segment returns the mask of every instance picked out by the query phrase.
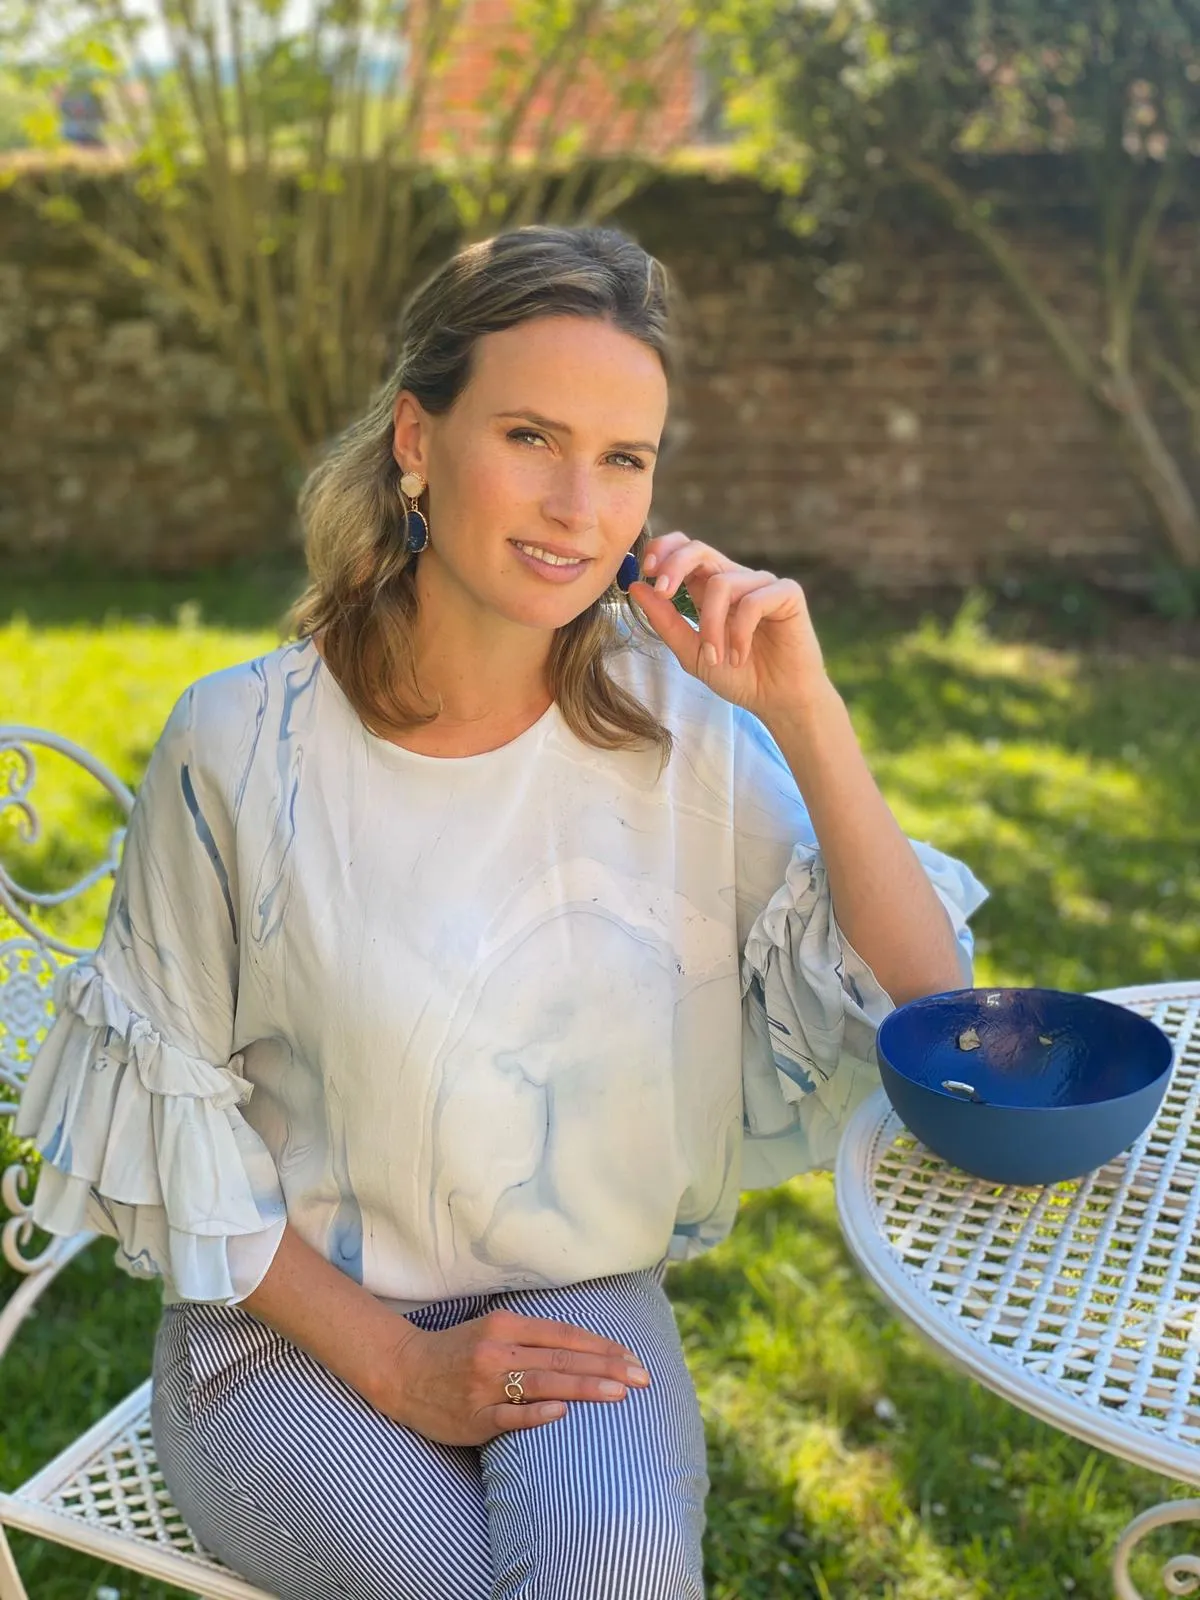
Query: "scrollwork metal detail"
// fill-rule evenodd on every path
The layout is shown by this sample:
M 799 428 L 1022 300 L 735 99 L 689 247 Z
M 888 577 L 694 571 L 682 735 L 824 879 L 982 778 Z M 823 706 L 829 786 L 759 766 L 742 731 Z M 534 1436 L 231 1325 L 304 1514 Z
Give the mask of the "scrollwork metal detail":
M 0 861 L 0 1047 L 0 1129 L 12 1115 L 30 1065 L 54 1020 L 55 980 L 66 959 L 82 956 L 88 951 L 54 935 L 38 921 L 38 914 L 57 907 L 109 877 L 116 871 L 124 836 L 123 827 L 113 832 L 103 858 L 67 888 L 41 893 L 17 882 L 11 871 Z M 91 1231 L 53 1239 L 43 1248 L 32 1254 L 35 1225 L 32 1212 L 36 1177 L 32 1157 L 22 1160 L 20 1146 L 0 1178 L 0 1204 L 9 1214 L 0 1226 L 0 1256 L 23 1280 L 0 1310 L 0 1358 L 37 1300 L 59 1271 L 96 1236 Z M 81 767 L 107 791 L 127 818 L 133 806 L 133 793 L 90 753 L 61 736 L 31 726 L 0 725 L 0 824 L 5 837 L 29 846 L 38 843 L 41 826 L 32 796 L 39 769 L 33 751 L 34 746 L 54 751 Z
M 1200 1521 L 1200 1498 L 1163 1503 L 1136 1517 L 1125 1529 L 1115 1549 L 1113 1561 L 1113 1578 L 1116 1600 L 1147 1600 L 1133 1584 L 1129 1574 L 1130 1561 L 1135 1546 L 1152 1531 L 1177 1522 Z M 1177 1555 L 1166 1560 L 1160 1575 L 1166 1593 L 1173 1596 L 1193 1595 L 1200 1587 L 1200 1555 Z
M 30 1061 L 53 1021 L 54 1009 L 54 982 L 61 964 L 50 957 L 34 941 L 22 938 L 0 943 L 0 1117 L 5 1114 L 4 1088 L 19 1093 Z
M 19 838 L 26 844 L 36 843 L 40 831 L 36 812 L 27 797 L 36 775 L 36 763 L 30 751 L 21 745 L 0 739 L 0 755 L 13 758 L 0 764 L 0 777 L 4 780 L 0 790 L 0 813 L 15 809 L 19 818 L 17 829 Z
M 21 1275 L 28 1275 L 49 1269 L 61 1254 L 66 1240 L 55 1238 L 38 1254 L 30 1256 L 23 1254 L 33 1235 L 34 1227 L 31 1211 L 35 1179 L 25 1163 L 18 1162 L 8 1167 L 0 1180 L 0 1196 L 6 1209 L 13 1214 L 5 1221 L 0 1237 L 0 1249 L 6 1262 Z
M 16 811 L 16 834 L 22 844 L 35 844 L 40 836 L 40 821 L 31 796 L 38 770 L 33 747 L 38 746 L 59 753 L 85 770 L 118 802 L 127 817 L 133 806 L 133 793 L 105 765 L 76 743 L 45 730 L 24 726 L 0 725 L 0 818 L 8 811 Z M 53 935 L 34 920 L 29 908 L 44 910 L 59 906 L 113 874 L 119 861 L 125 830 L 121 827 L 112 834 L 104 857 L 78 880 L 63 889 L 47 893 L 35 891 L 19 884 L 0 861 L 0 906 L 18 927 L 44 948 L 72 958 L 86 954 L 86 947 L 75 946 Z

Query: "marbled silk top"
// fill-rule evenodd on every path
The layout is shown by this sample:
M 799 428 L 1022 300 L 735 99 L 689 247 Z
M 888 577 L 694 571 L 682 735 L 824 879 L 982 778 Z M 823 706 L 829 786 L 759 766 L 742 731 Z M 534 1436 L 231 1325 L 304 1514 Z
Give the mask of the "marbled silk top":
M 676 747 L 664 769 L 657 750 L 598 751 L 577 739 L 555 706 L 507 746 L 452 760 L 412 753 L 367 731 L 310 640 L 200 679 L 182 695 L 156 745 L 135 804 L 102 940 L 95 955 L 63 969 L 56 983 L 57 1016 L 31 1070 L 17 1125 L 45 1154 L 34 1214 L 53 1233 L 93 1226 L 116 1237 L 126 1270 L 164 1277 L 166 1298 L 235 1302 L 258 1285 L 287 1221 L 334 1265 L 398 1308 L 505 1287 L 560 1285 L 704 1251 L 729 1233 L 740 1191 L 830 1163 L 846 1116 L 877 1081 L 872 1039 L 892 1002 L 838 930 L 816 836 L 790 771 L 761 723 L 690 678 L 662 646 L 628 641 L 610 671 L 672 730 Z M 965 919 L 986 895 L 967 867 L 920 843 L 916 851 L 954 923 L 968 974 L 973 941 Z

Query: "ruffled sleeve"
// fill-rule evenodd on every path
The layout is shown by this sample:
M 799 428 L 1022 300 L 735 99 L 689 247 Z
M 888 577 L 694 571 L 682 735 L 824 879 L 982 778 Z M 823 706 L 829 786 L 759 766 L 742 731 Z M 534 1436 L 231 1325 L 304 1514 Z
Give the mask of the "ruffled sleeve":
M 117 1262 L 135 1277 L 164 1277 L 170 1297 L 231 1303 L 249 1294 L 265 1274 L 284 1231 L 286 1208 L 273 1158 L 240 1111 L 253 1087 L 240 1073 L 244 1058 L 232 1048 L 238 967 L 233 832 L 220 784 L 207 773 L 191 690 L 176 707 L 154 751 L 135 804 L 100 946 L 95 955 L 63 968 L 55 982 L 56 1018 L 31 1068 L 17 1116 L 16 1133 L 32 1139 L 44 1157 L 32 1211 L 38 1225 L 57 1235 L 93 1228 L 118 1240 Z
M 762 725 L 746 716 L 741 732 L 735 812 L 737 822 L 738 909 L 744 932 L 742 967 L 744 1136 L 742 1181 L 745 1188 L 769 1187 L 805 1171 L 831 1166 L 849 1115 L 880 1082 L 875 1055 L 875 1031 L 894 1005 L 870 968 L 844 937 L 835 917 L 826 868 L 807 811 L 784 759 Z M 972 982 L 973 939 L 967 919 L 988 894 L 967 866 L 921 841 L 910 841 L 955 929 L 965 987 Z

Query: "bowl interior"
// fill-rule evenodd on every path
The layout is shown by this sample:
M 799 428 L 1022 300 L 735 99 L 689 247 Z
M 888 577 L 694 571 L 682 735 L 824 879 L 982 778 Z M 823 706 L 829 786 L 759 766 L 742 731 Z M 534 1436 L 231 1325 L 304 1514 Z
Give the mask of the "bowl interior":
M 878 1050 L 888 1065 L 915 1084 L 954 1099 L 961 1096 L 942 1087 L 947 1080 L 971 1086 L 987 1104 L 1021 1107 L 1061 1107 L 1092 1104 L 1126 1097 L 1146 1087 L 1171 1069 L 1171 1042 L 1158 1027 L 1124 1007 L 1084 995 L 1037 988 L 968 990 L 920 998 L 890 1013 L 879 1030 Z

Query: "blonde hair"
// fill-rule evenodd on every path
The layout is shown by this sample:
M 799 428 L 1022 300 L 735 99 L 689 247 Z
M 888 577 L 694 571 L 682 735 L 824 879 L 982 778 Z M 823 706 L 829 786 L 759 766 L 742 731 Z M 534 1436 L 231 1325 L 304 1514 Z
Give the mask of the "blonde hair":
M 435 719 L 417 683 L 413 642 L 416 616 L 415 557 L 407 550 L 407 516 L 399 491 L 400 469 L 393 456 L 393 410 L 400 390 L 410 391 L 431 415 L 448 412 L 471 379 L 473 345 L 482 336 L 542 315 L 570 315 L 606 321 L 656 351 L 669 379 L 675 363 L 667 325 L 671 289 L 663 265 L 615 228 L 534 226 L 505 232 L 456 253 L 415 292 L 400 318 L 398 362 L 364 416 L 350 426 L 308 478 L 300 493 L 309 584 L 288 615 L 292 630 L 302 638 L 320 632 L 322 656 L 367 727 L 386 736 Z M 657 744 L 664 761 L 670 756 L 671 735 L 641 703 L 611 679 L 604 663 L 631 629 L 649 631 L 615 586 L 554 635 L 549 661 L 549 686 L 567 725 L 585 742 L 607 750 Z M 633 546 L 638 557 L 650 533 L 646 525 Z

